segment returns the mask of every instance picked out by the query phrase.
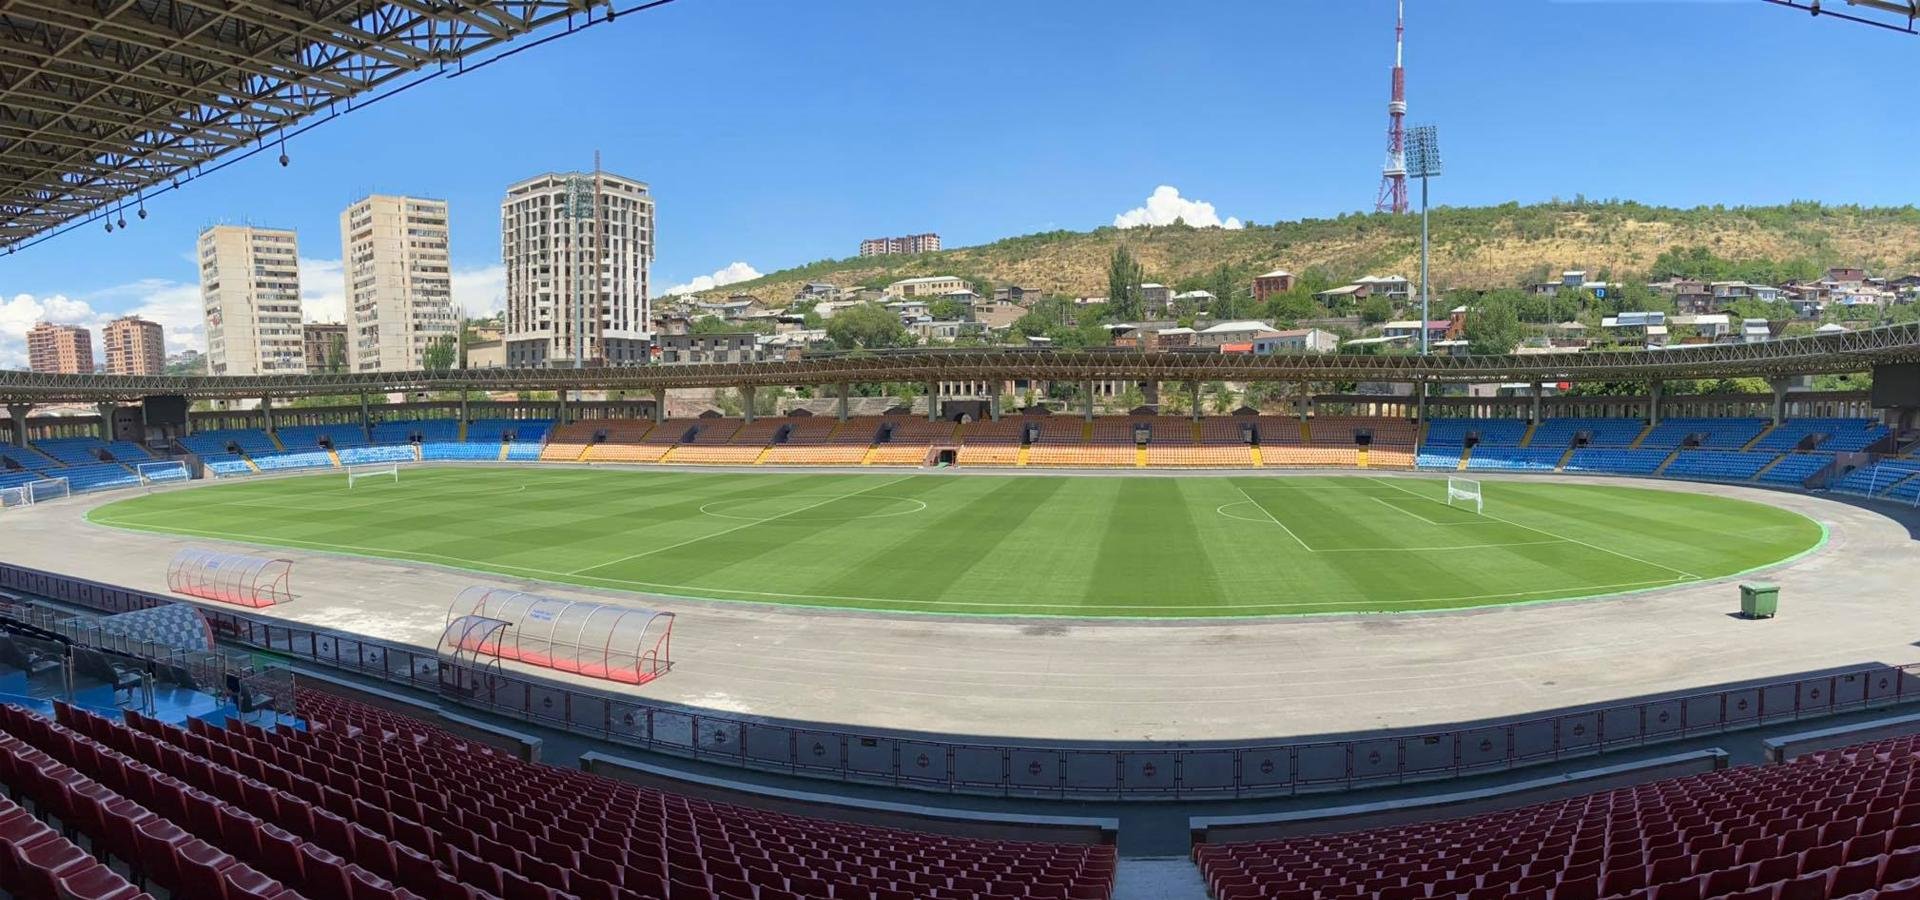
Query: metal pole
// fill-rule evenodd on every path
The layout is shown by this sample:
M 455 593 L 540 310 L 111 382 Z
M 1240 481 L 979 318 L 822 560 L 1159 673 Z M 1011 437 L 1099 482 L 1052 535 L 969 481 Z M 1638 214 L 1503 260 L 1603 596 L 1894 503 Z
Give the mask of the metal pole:
M 1422 287 L 1421 353 L 1424 357 L 1429 354 L 1430 291 L 1429 282 L 1429 250 L 1428 177 L 1424 173 L 1421 178 L 1421 262 L 1420 273 Z

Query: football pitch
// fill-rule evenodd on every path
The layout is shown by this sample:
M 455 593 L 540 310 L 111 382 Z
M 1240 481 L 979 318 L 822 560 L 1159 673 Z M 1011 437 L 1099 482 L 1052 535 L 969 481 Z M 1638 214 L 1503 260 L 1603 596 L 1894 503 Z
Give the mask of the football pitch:
M 1160 617 L 1393 612 L 1458 608 L 1625 593 L 1732 575 L 1791 558 L 1822 543 L 1825 529 L 1805 516 L 1761 504 L 1705 494 L 1531 480 L 1484 481 L 1485 513 L 1446 502 L 1446 478 L 1389 475 L 1197 477 L 875 474 L 696 473 L 590 469 L 418 467 L 404 469 L 397 480 L 363 480 L 349 490 L 344 473 L 245 481 L 151 494 L 95 508 L 90 521 L 119 528 L 429 563 L 529 579 L 677 597 L 952 614 Z M 306 582 L 326 577 L 310 562 L 301 571 Z

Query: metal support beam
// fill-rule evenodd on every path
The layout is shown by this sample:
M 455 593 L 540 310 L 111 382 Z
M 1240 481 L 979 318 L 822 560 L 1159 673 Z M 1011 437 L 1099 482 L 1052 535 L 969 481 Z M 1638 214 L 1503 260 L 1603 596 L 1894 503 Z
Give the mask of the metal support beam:
M 846 382 L 841 382 L 838 386 L 837 420 L 842 423 L 846 422 L 849 418 L 850 392 L 850 385 Z
M 1539 382 L 1530 382 L 1530 420 L 1536 424 L 1541 422 L 1543 417 L 1543 391 Z
M 988 411 L 990 420 L 996 422 L 1000 420 L 1002 412 L 1001 405 L 1001 396 L 997 393 L 992 393 L 989 397 Z
M 1778 426 L 1785 421 L 1786 402 L 1788 391 L 1793 379 L 1784 378 L 1770 379 L 1769 384 L 1772 390 L 1771 420 L 1773 425 Z
M 1090 380 L 1083 382 L 1084 404 L 1084 419 L 1090 423 L 1094 418 L 1094 382 Z
M 658 388 L 653 391 L 654 399 L 654 420 L 656 424 L 664 423 L 667 417 L 667 410 L 668 390 L 664 388 Z
M 462 389 L 460 399 L 459 416 L 462 427 L 471 422 L 471 417 L 468 393 Z
M 744 421 L 749 424 L 753 423 L 755 416 L 754 408 L 756 396 L 755 386 L 750 385 L 744 385 L 738 388 L 742 403 Z
M 370 416 L 368 396 L 364 391 L 359 394 L 360 426 L 362 430 L 366 435 L 371 440 L 370 427 Z M 463 408 L 462 413 L 464 419 L 464 410 L 465 392 L 461 391 Z
M 935 380 L 929 380 L 926 384 L 927 412 L 928 422 L 939 421 L 939 398 L 940 382 Z
M 270 395 L 262 395 L 260 405 L 260 410 L 264 430 L 271 432 L 275 430 L 275 425 L 272 412 L 272 399 Z
M 10 419 L 11 443 L 17 447 L 23 447 L 28 443 L 27 420 L 34 406 L 30 404 L 9 404 L 7 408 Z
M 1159 380 L 1150 379 L 1142 382 L 1142 390 L 1143 404 L 1154 408 L 1156 414 L 1158 415 L 1161 398 Z
M 1308 420 L 1311 412 L 1310 384 L 1302 382 L 1299 386 L 1295 401 L 1297 415 L 1303 422 Z
M 1648 408 L 1648 425 L 1658 425 L 1661 420 L 1661 410 L 1662 396 L 1664 383 L 1659 380 L 1649 381 Z
M 110 442 L 114 441 L 113 414 L 118 408 L 118 404 L 112 403 L 99 403 L 96 408 L 99 419 L 99 436 L 103 441 Z
M 1201 382 L 1196 380 L 1189 382 L 1190 415 L 1193 421 L 1198 421 L 1202 415 Z
M 556 424 L 563 425 L 569 424 L 569 416 L 568 391 L 562 390 L 557 393 L 557 403 Z

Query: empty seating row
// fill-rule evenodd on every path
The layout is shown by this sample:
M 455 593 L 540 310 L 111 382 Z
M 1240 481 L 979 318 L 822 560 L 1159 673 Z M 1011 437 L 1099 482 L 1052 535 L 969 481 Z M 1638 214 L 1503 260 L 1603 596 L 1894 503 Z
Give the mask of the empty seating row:
M 1674 449 L 1691 445 L 1706 449 L 1738 450 L 1744 447 L 1769 426 L 1769 420 L 1757 418 L 1673 418 L 1663 420 L 1647 432 L 1638 447 L 1648 449 Z
M 1630 446 L 1646 428 L 1642 420 L 1626 418 L 1569 417 L 1545 419 L 1538 424 L 1528 444 L 1529 448 L 1553 448 L 1564 449 L 1574 446 L 1583 436 L 1586 440 L 1583 446 L 1592 447 L 1624 448 Z
M 1429 422 L 1424 443 L 1431 446 L 1465 446 L 1472 437 L 1476 446 L 1518 447 L 1528 431 L 1529 422 L 1519 419 L 1468 419 L 1434 419 Z
M 1833 481 L 1828 487 L 1833 491 L 1863 496 L 1881 496 L 1920 473 L 1920 461 L 1884 460 L 1872 465 L 1860 466 L 1849 471 Z
M 1562 471 L 1569 472 L 1595 472 L 1632 475 L 1653 475 L 1673 452 L 1666 449 L 1635 449 L 1581 448 L 1573 451 Z
M 338 454 L 343 465 L 359 465 L 371 463 L 400 462 L 410 462 L 415 460 L 415 451 L 411 445 L 376 445 L 360 447 L 350 447 L 339 450 Z
M 1623 897 L 1683 900 L 1723 897 L 1741 900 L 1809 900 L 1861 895 L 1899 884 L 1899 897 L 1920 896 L 1908 883 L 1920 875 L 1920 759 L 1910 738 L 1820 754 L 1785 765 L 1731 769 L 1459 819 L 1261 842 L 1196 845 L 1194 856 L 1215 900 L 1254 898 L 1371 897 L 1393 900 L 1461 896 L 1470 900 Z
M 1770 431 L 1754 445 L 1754 449 L 1781 451 L 1817 447 L 1823 450 L 1849 452 L 1862 451 L 1889 433 L 1885 426 L 1868 419 L 1846 418 L 1799 418 L 1787 420 Z
M 309 426 L 280 426 L 273 432 L 283 448 L 289 451 L 309 451 L 320 448 L 330 447 L 337 450 L 345 447 L 364 446 L 369 443 L 366 433 L 356 424 L 333 424 Z
M 460 421 L 456 419 L 406 419 L 385 421 L 373 424 L 370 430 L 372 442 L 376 444 L 402 444 L 414 442 L 442 441 L 451 442 L 460 440 Z
M 300 450 L 249 455 L 252 460 L 261 471 L 279 471 L 312 468 L 330 468 L 334 466 L 333 458 L 324 450 Z
M 1660 474 L 1669 478 L 1721 481 L 1749 481 L 1777 457 L 1777 453 L 1751 452 L 1734 452 L 1703 450 L 1682 450 Z
M 1827 453 L 1788 453 L 1780 457 L 1778 461 L 1758 475 L 1757 481 L 1761 483 L 1795 486 L 1804 486 L 1808 479 L 1813 478 L 1833 463 L 1834 455 Z
M 1468 461 L 1468 470 L 1553 471 L 1567 451 L 1564 447 L 1544 448 L 1527 447 L 1477 446 Z

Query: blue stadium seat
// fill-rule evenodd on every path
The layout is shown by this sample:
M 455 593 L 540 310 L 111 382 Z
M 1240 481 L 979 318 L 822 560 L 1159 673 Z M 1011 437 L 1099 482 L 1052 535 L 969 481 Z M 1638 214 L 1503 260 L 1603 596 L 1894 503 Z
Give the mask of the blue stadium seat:
M 136 474 L 125 466 L 115 463 L 95 463 L 97 464 L 72 466 L 44 473 L 50 477 L 63 477 L 68 479 L 70 490 L 75 493 L 124 487 L 136 486 L 140 483 Z
M 1553 471 L 1566 451 L 1564 447 L 1545 449 L 1491 446 L 1477 446 L 1468 461 L 1468 470 Z
M 471 443 L 499 444 L 506 435 L 511 435 L 515 443 L 528 443 L 536 446 L 543 443 L 554 422 L 549 419 L 478 419 L 468 427 L 467 441 Z
M 1853 418 L 1800 418 L 1787 420 L 1756 444 L 1755 449 L 1771 449 L 1781 451 L 1796 449 L 1802 441 L 1813 435 L 1821 439 L 1814 445 L 1821 450 L 1855 452 L 1866 449 L 1889 433 L 1886 427 L 1869 419 Z
M 1882 496 L 1901 486 L 1906 479 L 1920 473 L 1920 461 L 1885 460 L 1876 464 L 1861 466 L 1845 473 L 1828 486 L 1831 491 L 1862 496 Z
M 116 460 L 130 465 L 155 460 L 155 456 L 145 448 L 136 443 L 128 441 L 116 441 L 108 444 L 107 448 L 109 452 Z
M 421 445 L 422 459 L 430 461 L 483 461 L 499 459 L 500 445 L 497 441 L 489 444 L 484 443 L 434 442 Z
M 1629 447 L 1645 428 L 1644 423 L 1638 419 L 1586 417 L 1546 418 L 1536 429 L 1528 448 L 1553 448 L 1564 449 L 1571 446 L 1576 438 L 1583 433 L 1589 434 L 1589 447 Z
M 394 462 L 411 462 L 416 459 L 411 446 L 403 444 L 345 448 L 339 451 L 339 456 L 343 465 L 357 465 L 371 463 Z
M 1777 457 L 1778 453 L 1764 452 L 1733 452 L 1706 450 L 1684 450 L 1662 474 L 1669 478 L 1735 482 L 1752 480 L 1755 475 Z
M 1457 470 L 1463 448 L 1456 446 L 1449 447 L 1422 447 L 1416 458 L 1416 468 Z
M 290 426 L 277 429 L 276 434 L 286 451 L 306 451 L 321 447 L 323 438 L 330 442 L 335 449 L 357 446 L 365 446 L 368 442 L 365 435 L 357 425 L 336 424 L 315 426 Z
M 331 468 L 333 464 L 331 457 L 323 450 L 308 451 L 304 450 L 262 454 L 249 454 L 257 466 L 263 471 L 289 470 L 309 468 Z
M 448 441 L 458 441 L 460 421 L 454 419 L 404 419 L 377 423 L 372 428 L 373 443 L 377 445 L 408 443 L 417 434 L 423 442 Z
M 1790 453 L 1782 457 L 1779 462 L 1759 475 L 1757 480 L 1761 483 L 1797 486 L 1804 486 L 1806 481 L 1826 468 L 1833 462 L 1834 455 L 1826 453 Z
M 1689 436 L 1701 436 L 1701 449 L 1716 449 L 1737 450 L 1743 447 L 1768 426 L 1769 420 L 1757 418 L 1675 418 L 1666 419 L 1649 431 L 1646 438 L 1639 446 L 1644 449 L 1674 449 L 1682 446 Z
M 100 454 L 108 448 L 106 442 L 96 437 L 82 437 L 35 441 L 30 444 L 45 455 L 67 465 L 88 465 L 102 462 Z
M 1565 468 L 1565 472 L 1596 472 L 1633 475 L 1653 475 L 1672 452 L 1665 449 L 1580 448 L 1574 451 Z
M 1517 419 L 1483 419 L 1462 418 L 1458 419 L 1435 419 L 1429 424 L 1424 444 L 1438 446 L 1463 446 L 1470 434 L 1478 434 L 1478 446 L 1517 447 L 1526 433 L 1529 422 Z

